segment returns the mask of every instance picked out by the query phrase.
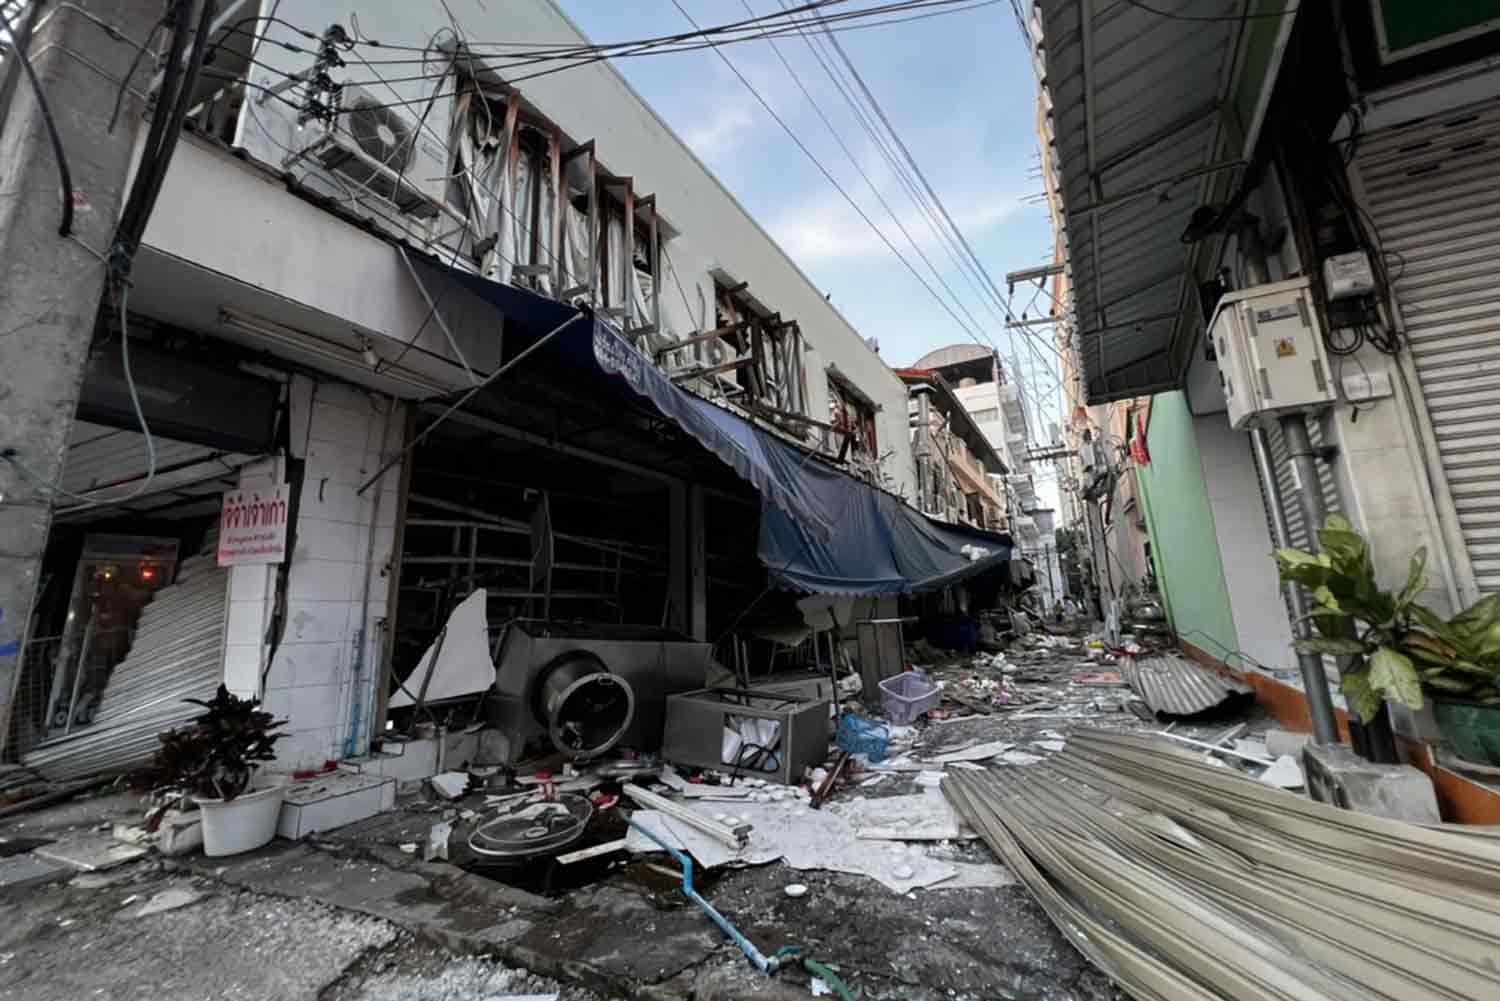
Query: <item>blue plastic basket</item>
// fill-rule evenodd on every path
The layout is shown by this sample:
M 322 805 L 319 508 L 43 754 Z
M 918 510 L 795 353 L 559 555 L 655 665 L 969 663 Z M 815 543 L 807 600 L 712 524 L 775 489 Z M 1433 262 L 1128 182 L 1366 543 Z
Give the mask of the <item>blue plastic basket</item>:
M 882 723 L 864 718 L 852 713 L 844 713 L 840 718 L 836 729 L 835 742 L 839 748 L 853 754 L 862 754 L 871 762 L 879 762 L 885 757 L 889 742 L 889 727 Z

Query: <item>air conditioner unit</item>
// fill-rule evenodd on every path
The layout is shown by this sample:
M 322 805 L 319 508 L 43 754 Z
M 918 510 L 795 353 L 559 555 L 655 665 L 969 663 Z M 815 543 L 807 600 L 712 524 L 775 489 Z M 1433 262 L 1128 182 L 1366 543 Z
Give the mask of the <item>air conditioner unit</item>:
M 351 85 L 343 87 L 332 123 L 307 128 L 314 135 L 306 151 L 311 160 L 394 203 L 403 212 L 423 219 L 437 216 L 445 199 L 449 173 L 446 145 L 439 137 L 448 131 L 451 114 L 451 97 L 436 96 L 425 116 L 426 126 L 420 131 L 415 121 L 367 88 Z
M 1232 427 L 1240 429 L 1256 426 L 1268 418 L 1324 407 L 1337 401 L 1337 391 L 1330 376 L 1322 328 L 1310 291 L 1310 281 L 1306 277 L 1251 287 L 1222 295 L 1209 326 Z

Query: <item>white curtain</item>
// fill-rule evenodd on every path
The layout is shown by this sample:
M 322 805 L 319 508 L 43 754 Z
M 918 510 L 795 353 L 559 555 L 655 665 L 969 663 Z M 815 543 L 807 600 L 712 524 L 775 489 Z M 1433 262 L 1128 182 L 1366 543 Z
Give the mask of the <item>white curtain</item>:
M 560 249 L 553 246 L 554 220 L 558 211 L 558 200 L 550 166 L 550 156 L 543 156 L 537 164 L 542 174 L 540 194 L 540 231 L 536 234 L 538 251 L 536 264 L 547 266 L 548 272 L 537 279 L 537 289 L 545 295 L 552 296 L 560 292 L 553 286 L 553 272 Z
M 511 276 L 510 269 L 514 256 L 504 222 L 507 182 L 506 164 L 508 144 L 503 133 L 503 119 L 496 116 L 482 97 L 467 93 L 460 100 L 458 148 L 460 177 L 467 195 L 471 248 L 494 238 L 493 244 L 480 261 L 481 273 L 492 280 L 508 282 Z
M 564 270 L 564 288 L 572 288 L 589 284 L 588 278 L 591 237 L 588 213 L 572 204 L 576 198 L 587 198 L 587 192 L 569 188 L 569 197 L 565 206 L 562 261 Z
M 536 168 L 532 158 L 522 149 L 517 149 L 514 169 L 512 194 L 508 224 L 515 253 L 511 258 L 513 263 L 519 265 L 529 265 L 532 240 L 531 228 L 532 212 L 532 177 Z
M 632 261 L 629 270 L 631 280 L 631 289 L 634 305 L 634 325 L 641 325 L 649 323 L 652 317 L 651 302 L 655 281 L 654 276 L 638 269 Z
M 624 229 L 621 215 L 611 212 L 608 216 L 606 231 L 608 265 L 610 269 L 606 307 L 612 309 L 622 308 L 627 302 L 625 284 L 627 274 L 634 268 L 629 262 L 623 261 L 624 249 Z

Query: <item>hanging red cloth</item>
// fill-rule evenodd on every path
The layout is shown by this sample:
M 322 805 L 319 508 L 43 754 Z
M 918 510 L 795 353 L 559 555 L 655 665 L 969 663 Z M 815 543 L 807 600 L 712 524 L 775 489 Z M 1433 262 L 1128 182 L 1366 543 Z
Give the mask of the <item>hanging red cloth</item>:
M 1150 464 L 1150 457 L 1147 445 L 1147 433 L 1148 425 L 1147 421 L 1149 410 L 1137 412 L 1135 425 L 1130 442 L 1130 452 L 1132 459 L 1137 466 L 1145 466 Z

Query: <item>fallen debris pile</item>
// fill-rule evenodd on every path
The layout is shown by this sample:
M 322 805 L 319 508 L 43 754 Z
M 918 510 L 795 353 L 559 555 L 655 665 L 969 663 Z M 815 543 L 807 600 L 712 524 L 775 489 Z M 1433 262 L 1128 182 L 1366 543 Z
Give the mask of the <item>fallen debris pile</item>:
M 949 772 L 941 788 L 960 814 L 1022 880 L 1061 931 L 1098 967 L 1136 998 L 1162 1001 L 1383 998 L 1414 1001 L 1500 997 L 1500 841 L 1340 810 L 1279 790 L 1148 738 L 1076 731 L 1063 754 L 1027 769 Z

